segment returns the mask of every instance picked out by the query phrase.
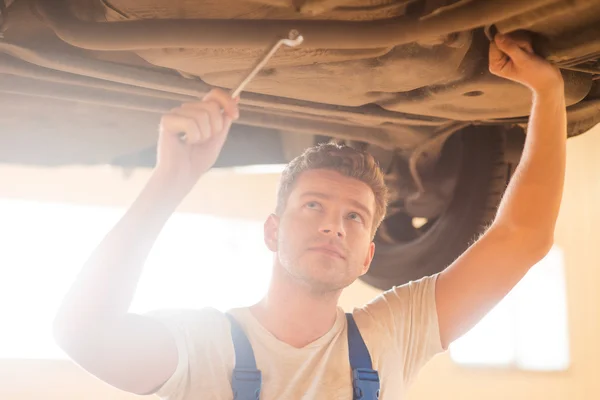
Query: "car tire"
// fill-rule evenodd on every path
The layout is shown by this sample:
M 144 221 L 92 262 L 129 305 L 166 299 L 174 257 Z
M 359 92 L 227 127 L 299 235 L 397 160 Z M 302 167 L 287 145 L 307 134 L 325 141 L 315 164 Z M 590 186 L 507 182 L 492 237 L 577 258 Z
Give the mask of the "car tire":
M 503 128 L 491 127 L 470 127 L 458 133 L 462 146 L 461 164 L 458 180 L 451 200 L 445 211 L 432 223 L 426 231 L 414 240 L 402 243 L 394 243 L 384 242 L 376 236 L 375 255 L 369 270 L 361 279 L 372 286 L 384 290 L 440 272 L 448 266 L 466 250 L 491 222 L 495 216 L 498 205 L 518 160 L 507 156 L 507 133 Z M 385 219 L 383 224 L 395 222 Z

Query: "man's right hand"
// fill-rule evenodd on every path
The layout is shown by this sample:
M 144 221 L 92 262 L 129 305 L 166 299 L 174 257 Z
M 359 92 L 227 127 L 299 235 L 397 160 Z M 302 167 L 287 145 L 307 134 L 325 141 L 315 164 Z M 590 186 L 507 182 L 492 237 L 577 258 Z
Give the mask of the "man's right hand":
M 183 197 L 188 194 L 200 177 L 214 165 L 226 139 L 233 120 L 239 118 L 238 99 L 232 99 L 225 91 L 214 89 L 199 102 L 185 103 L 166 114 L 161 118 L 160 125 L 155 173 L 171 186 L 169 190 L 175 191 L 179 196 Z

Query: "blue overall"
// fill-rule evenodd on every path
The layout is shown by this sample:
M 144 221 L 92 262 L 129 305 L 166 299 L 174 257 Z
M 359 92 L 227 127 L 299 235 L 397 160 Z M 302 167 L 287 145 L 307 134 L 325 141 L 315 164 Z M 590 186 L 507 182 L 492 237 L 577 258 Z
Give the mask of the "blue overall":
M 261 371 L 257 369 L 254 354 L 250 342 L 239 324 L 230 314 L 226 314 L 231 323 L 231 333 L 233 341 L 235 354 L 235 365 L 232 375 L 232 388 L 235 400 L 259 400 L 262 382 Z M 378 372 L 372 369 L 372 362 L 367 348 L 352 315 L 347 312 L 349 360 L 352 371 L 353 400 L 377 400 L 379 396 L 380 382 Z

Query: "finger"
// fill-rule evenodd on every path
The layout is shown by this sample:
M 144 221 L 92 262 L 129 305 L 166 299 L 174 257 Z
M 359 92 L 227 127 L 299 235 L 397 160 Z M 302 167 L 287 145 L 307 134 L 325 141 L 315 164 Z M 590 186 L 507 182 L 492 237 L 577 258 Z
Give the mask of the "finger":
M 523 31 L 519 31 L 510 34 L 509 36 L 517 45 L 519 47 L 529 54 L 535 54 L 532 46 L 532 39 L 531 35 L 527 32 Z
M 214 139 L 217 145 L 220 146 L 224 143 L 227 138 L 228 134 L 229 131 L 233 121 L 230 117 L 226 116 L 225 117 L 223 122 L 224 122 L 223 130 L 221 131 L 216 135 L 215 135 Z
M 190 139 L 189 144 L 195 144 L 202 143 L 210 139 L 213 134 L 213 131 L 210 122 L 209 115 L 207 110 L 203 108 L 188 108 L 180 107 L 173 112 L 176 114 L 188 118 L 194 121 L 196 126 L 197 126 L 198 136 Z
M 527 53 L 532 55 L 535 54 L 531 42 L 521 42 L 523 43 L 518 43 L 518 46 Z
M 236 101 L 230 97 L 230 95 L 223 91 L 219 89 L 213 89 L 205 96 L 203 100 L 207 101 L 211 100 L 217 102 L 221 107 L 224 111 L 224 113 L 234 120 L 239 119 L 239 109 Z
M 208 113 L 210 125 L 213 132 L 219 132 L 223 129 L 224 119 L 223 121 L 224 116 L 221 108 L 219 104 L 213 101 L 204 101 L 199 103 L 186 103 L 182 105 L 182 108 L 192 110 L 200 110 Z
M 194 119 L 177 114 L 174 109 L 170 113 L 163 115 L 159 126 L 160 134 L 166 136 L 176 136 L 183 132 L 185 135 L 187 141 L 196 141 L 199 139 L 200 135 L 199 129 Z
M 528 61 L 529 56 L 510 36 L 502 34 L 497 34 L 494 41 L 499 50 L 506 54 L 509 58 L 517 64 L 520 64 Z
M 224 127 L 223 132 L 226 136 L 227 135 L 230 129 L 233 122 L 233 121 L 234 120 L 229 117 L 225 117 L 224 122 Z
M 218 133 L 222 132 L 224 126 L 224 122 L 225 115 L 221 107 L 217 102 L 211 101 L 206 101 L 206 108 L 211 126 L 214 133 Z
M 489 51 L 489 68 L 490 72 L 494 74 L 499 76 L 503 76 L 511 66 L 510 63 L 511 62 L 507 55 L 499 49 L 497 45 L 491 41 Z
M 521 40 L 513 39 L 515 43 L 520 49 L 529 54 L 535 54 L 532 45 L 530 41 L 526 40 Z

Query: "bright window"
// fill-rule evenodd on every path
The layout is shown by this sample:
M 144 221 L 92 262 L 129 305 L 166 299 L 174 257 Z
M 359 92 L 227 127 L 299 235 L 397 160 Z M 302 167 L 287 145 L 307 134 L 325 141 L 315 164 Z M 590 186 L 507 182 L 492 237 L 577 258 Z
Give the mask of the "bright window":
M 123 214 L 125 209 L 31 202 L 0 199 L 0 242 L 2 246 L 0 253 L 0 312 L 2 319 L 0 334 L 0 358 L 63 358 L 67 357 L 55 346 L 51 333 L 51 322 L 59 304 L 74 278 L 91 252 Z M 194 308 L 210 306 L 223 310 L 234 307 L 248 305 L 259 300 L 266 291 L 269 281 L 272 255 L 264 246 L 262 221 L 232 220 L 197 214 L 175 214 L 168 223 L 158 240 L 148 260 L 132 306 L 133 313 L 165 308 Z
M 559 248 L 554 247 L 545 258 L 531 269 L 521 282 L 477 325 L 469 332 L 450 346 L 450 355 L 455 362 L 461 365 L 491 367 L 508 367 L 526 370 L 554 371 L 567 369 L 569 365 L 569 346 L 567 324 L 567 310 L 563 254 Z
M 51 321 L 61 300 L 74 278 L 93 249 L 124 213 L 123 209 L 0 199 L 0 313 L 3 322 L 0 331 L 0 358 L 66 358 L 54 343 L 51 334 Z M 232 220 L 197 214 L 175 214 L 164 229 L 149 257 L 132 306 L 133 313 L 163 308 L 195 308 L 210 306 L 223 310 L 233 307 L 252 304 L 262 297 L 269 282 L 272 255 L 263 244 L 262 221 Z M 562 251 L 555 247 L 543 261 L 536 265 L 508 296 L 473 329 L 449 348 L 452 359 L 462 365 L 513 367 L 537 370 L 562 370 L 568 367 L 569 359 L 566 300 Z

